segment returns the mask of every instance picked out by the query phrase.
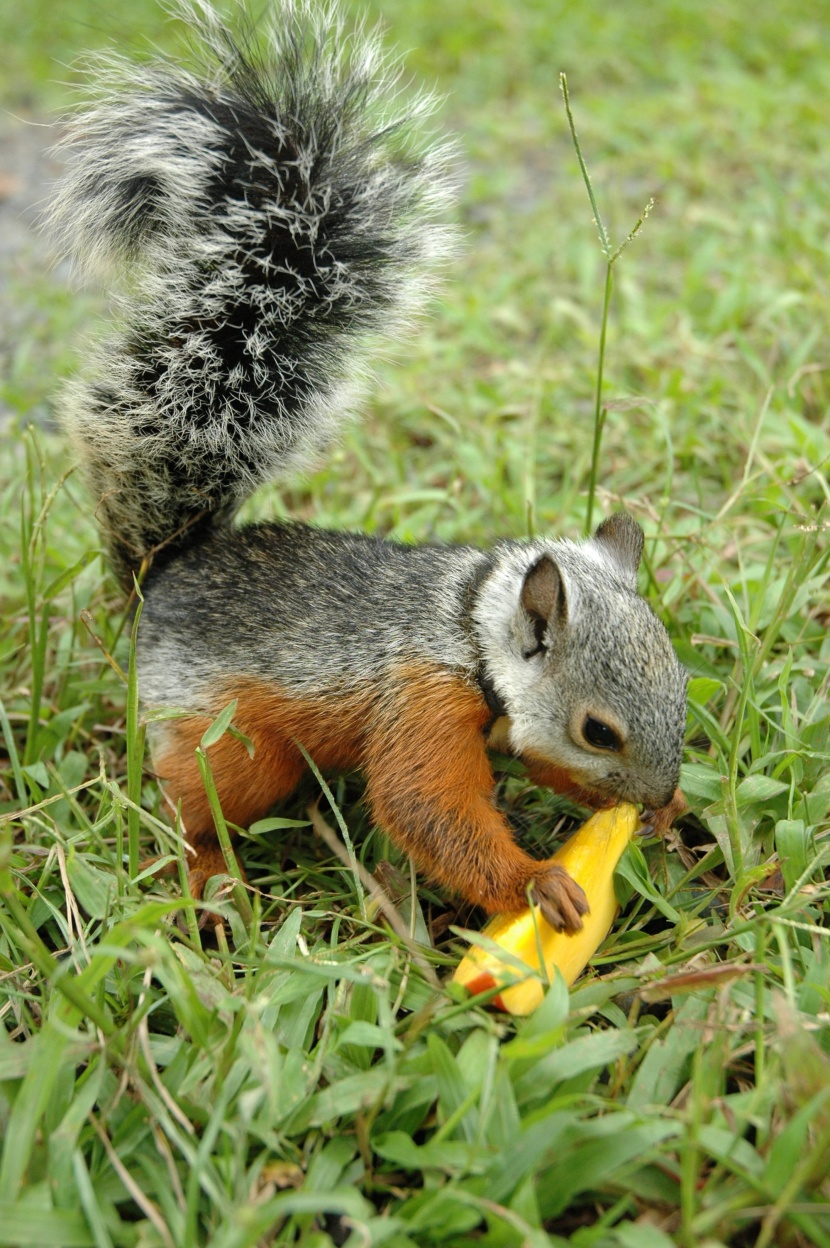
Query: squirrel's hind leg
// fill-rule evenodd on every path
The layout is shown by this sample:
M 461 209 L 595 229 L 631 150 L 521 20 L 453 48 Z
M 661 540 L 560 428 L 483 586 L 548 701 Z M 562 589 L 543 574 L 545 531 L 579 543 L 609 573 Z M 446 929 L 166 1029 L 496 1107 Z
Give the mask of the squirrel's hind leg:
M 209 702 L 219 708 L 236 700 L 233 723 L 253 747 L 228 732 L 208 748 L 207 757 L 225 821 L 245 828 L 293 792 L 307 767 L 299 743 L 322 770 L 342 770 L 360 764 L 364 725 L 367 715 L 367 692 L 303 697 L 293 696 L 276 686 L 247 676 L 225 684 Z M 195 752 L 212 720 L 209 715 L 166 721 L 155 754 L 156 771 L 163 783 L 167 800 L 174 811 L 180 802 L 186 839 L 196 855 L 188 877 L 193 897 L 201 896 L 207 879 L 226 870 Z
M 268 739 L 258 741 L 251 759 L 244 742 L 227 734 L 208 749 L 208 759 L 224 817 L 228 823 L 244 827 L 264 816 L 279 800 L 291 795 L 306 766 L 295 745 L 285 738 L 269 734 Z M 179 721 L 165 732 L 164 746 L 155 759 L 155 768 L 163 784 L 166 799 L 173 812 L 180 806 L 182 823 L 188 846 L 188 883 L 192 897 L 201 899 L 208 879 L 227 870 L 195 752 L 201 738 L 211 721 L 207 718 L 196 717 Z

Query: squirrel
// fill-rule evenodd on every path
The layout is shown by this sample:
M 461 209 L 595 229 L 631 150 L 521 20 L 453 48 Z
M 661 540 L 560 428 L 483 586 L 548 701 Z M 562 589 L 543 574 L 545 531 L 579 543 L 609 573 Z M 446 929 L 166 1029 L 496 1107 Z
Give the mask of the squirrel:
M 125 589 L 145 570 L 137 664 L 144 705 L 182 707 L 187 714 L 152 726 L 153 764 L 195 854 L 189 882 L 195 897 L 225 866 L 194 751 L 207 726 L 235 699 L 234 724 L 254 747 L 227 733 L 208 749 L 212 772 L 226 821 L 246 827 L 291 793 L 307 768 L 304 750 L 322 771 L 361 769 L 373 818 L 431 879 L 492 912 L 523 909 L 529 894 L 555 929 L 575 932 L 588 908 L 582 890 L 560 866 L 522 851 L 496 804 L 488 745 L 523 760 L 531 779 L 594 805 L 636 801 L 666 827 L 683 803 L 678 784 L 685 723 L 687 678 L 661 622 L 636 590 L 644 533 L 627 513 L 611 514 L 588 540 L 505 540 L 486 551 L 462 545 L 408 544 L 292 522 L 233 525 L 234 512 L 259 484 L 290 476 L 320 453 L 354 406 L 377 334 L 398 334 L 427 294 L 434 266 L 453 250 L 442 209 L 454 191 L 452 154 L 421 124 L 431 101 L 395 105 L 400 69 L 381 53 L 377 33 L 361 29 L 347 38 L 338 11 L 297 0 L 277 0 L 265 34 L 234 30 L 203 0 L 179 6 L 203 50 L 197 72 L 167 60 L 137 68 L 115 57 L 97 69 L 97 100 L 72 118 L 64 144 L 70 161 L 51 211 L 54 235 L 76 262 L 115 274 L 117 326 L 63 400 L 63 421 L 87 479 L 110 560 Z

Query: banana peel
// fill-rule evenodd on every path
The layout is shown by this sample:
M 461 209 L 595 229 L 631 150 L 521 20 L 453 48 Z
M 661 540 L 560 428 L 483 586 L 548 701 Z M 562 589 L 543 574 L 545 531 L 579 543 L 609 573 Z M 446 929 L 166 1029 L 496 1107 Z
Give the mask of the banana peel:
M 481 934 L 499 946 L 513 961 L 504 961 L 494 952 L 474 945 L 464 957 L 453 975 L 453 981 L 464 985 L 470 993 L 476 994 L 503 983 L 507 985 L 493 1000 L 494 1005 L 514 1015 L 525 1015 L 533 1012 L 542 1001 L 545 989 L 539 978 L 532 977 L 511 985 L 518 973 L 516 960 L 542 975 L 549 982 L 557 966 L 569 986 L 576 980 L 608 933 L 618 910 L 613 884 L 613 873 L 625 848 L 640 826 L 639 814 L 633 804 L 623 803 L 613 808 L 597 811 L 571 836 L 553 857 L 584 889 L 590 908 L 581 930 L 571 936 L 552 929 L 536 907 L 519 912 L 493 916 Z

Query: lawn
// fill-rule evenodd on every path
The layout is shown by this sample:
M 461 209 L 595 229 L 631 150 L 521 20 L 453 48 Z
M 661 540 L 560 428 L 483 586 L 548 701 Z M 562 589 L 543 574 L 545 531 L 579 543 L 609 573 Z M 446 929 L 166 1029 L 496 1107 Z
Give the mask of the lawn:
M 593 521 L 624 504 L 647 531 L 642 589 L 666 624 L 692 680 L 683 788 L 690 806 L 673 833 L 632 850 L 618 879 L 623 912 L 588 972 L 569 993 L 557 980 L 534 1016 L 516 1023 L 446 984 L 481 914 L 419 881 L 363 810 L 359 777 L 336 778 L 313 820 L 347 828 L 361 866 L 383 880 L 414 940 L 392 933 L 353 870 L 310 825 L 315 782 L 240 843 L 251 887 L 241 898 L 222 886 L 210 902 L 226 923 L 201 929 L 175 878 L 133 868 L 154 854 L 175 866 L 182 853 L 151 770 L 130 672 L 130 618 L 101 556 L 93 511 L 53 423 L 55 396 L 106 308 L 100 292 L 78 288 L 16 211 L 27 155 L 84 79 L 76 59 L 89 48 L 181 48 L 181 35 L 155 2 L 0 1 L 0 26 L 7 32 L 0 132 L 10 245 L 0 251 L 0 602 L 0 1245 L 108 1248 L 413 1245 L 607 1248 L 830 1247 L 830 795 L 829 742 L 830 182 L 826 157 L 828 6 L 732 0 L 557 3 L 552 0 L 393 0 L 369 6 L 414 77 L 441 92 L 440 124 L 461 141 L 463 247 L 424 325 L 383 360 L 363 415 L 316 475 L 250 501 L 245 516 L 290 516 L 404 539 L 486 543 L 531 532 L 573 536 L 585 531 L 606 267 L 558 86 L 562 71 L 610 244 L 617 247 L 654 200 L 640 231 L 614 264 L 603 375 L 606 409 Z M 500 800 L 529 852 L 546 857 L 580 812 L 499 763 Z

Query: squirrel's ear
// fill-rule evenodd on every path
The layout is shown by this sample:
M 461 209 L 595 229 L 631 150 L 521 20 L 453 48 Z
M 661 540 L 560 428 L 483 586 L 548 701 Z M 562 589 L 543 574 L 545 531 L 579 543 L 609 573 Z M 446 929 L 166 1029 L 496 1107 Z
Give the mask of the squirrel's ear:
M 547 555 L 542 555 L 530 568 L 525 575 L 520 597 L 521 605 L 535 635 L 536 647 L 524 653 L 526 659 L 549 648 L 546 638 L 551 625 L 564 625 L 567 620 L 567 603 L 561 575 L 555 561 Z
M 626 512 L 619 512 L 611 515 L 600 524 L 593 535 L 593 540 L 605 546 L 624 570 L 636 577 L 644 547 L 644 533 L 639 524 Z

